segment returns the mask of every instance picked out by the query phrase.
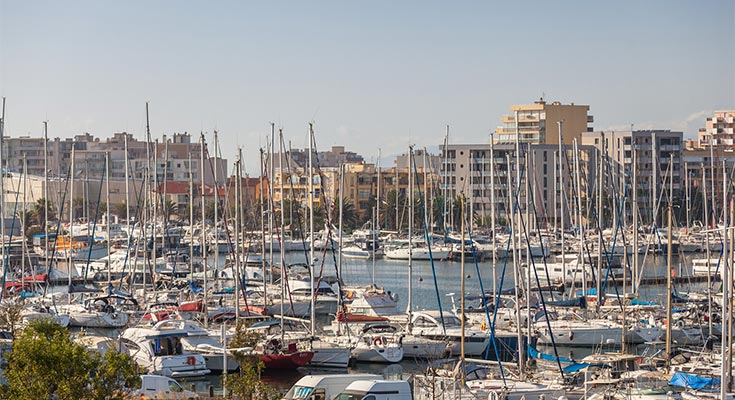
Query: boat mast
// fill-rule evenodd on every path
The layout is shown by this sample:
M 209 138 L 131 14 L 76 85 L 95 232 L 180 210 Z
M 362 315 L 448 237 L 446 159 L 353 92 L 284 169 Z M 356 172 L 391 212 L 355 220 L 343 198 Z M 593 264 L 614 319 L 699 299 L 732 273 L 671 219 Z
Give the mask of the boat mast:
M 203 309 L 205 313 L 204 323 L 205 321 L 205 327 L 208 327 L 209 319 L 206 314 L 207 300 L 207 285 L 208 281 L 207 277 L 208 273 L 207 258 L 208 247 L 206 245 L 206 212 L 205 193 L 204 162 L 205 142 L 204 133 L 200 133 L 200 161 L 201 213 L 201 246 L 200 244 L 202 258 L 203 278 Z
M 338 189 L 339 197 L 339 233 L 338 231 L 339 250 L 337 255 L 338 259 L 338 264 L 337 268 L 338 274 L 337 279 L 341 282 L 342 272 L 342 263 L 343 227 L 343 202 L 344 197 L 343 193 L 344 187 L 344 182 L 345 164 L 341 164 L 339 168 L 339 191 Z M 374 281 L 374 274 L 373 279 Z
M 72 143 L 70 176 L 69 219 L 69 233 L 68 231 L 69 241 L 66 249 L 68 253 L 68 292 L 68 304 L 71 304 L 72 292 L 71 288 L 72 286 L 72 267 L 73 233 L 72 235 L 73 229 L 74 209 L 73 205 L 74 191 L 74 180 L 75 148 Z
M 283 241 L 285 209 L 284 205 L 283 190 L 284 164 L 282 156 L 283 155 L 284 145 L 282 130 L 279 127 L 279 152 L 277 153 L 279 158 L 279 174 L 280 188 L 279 192 L 280 196 L 280 211 L 281 221 L 279 229 L 279 243 L 281 271 L 281 300 L 280 304 L 281 310 L 280 326 L 281 332 L 281 343 L 284 343 L 285 334 L 284 307 L 286 296 L 286 271 L 285 248 Z M 310 330 L 312 338 L 314 335 L 314 326 L 312 325 Z M 312 296 L 311 303 L 311 307 L 314 308 L 314 300 Z M 273 242 L 273 237 L 271 234 L 271 245 Z M 271 154 L 277 154 L 274 150 Z
M 726 318 L 731 312 L 729 285 L 726 283 L 730 280 L 729 259 L 727 242 L 728 237 L 727 233 L 728 223 L 726 216 L 724 220 L 722 257 L 723 265 L 721 274 L 723 283 L 722 288 L 723 293 L 722 312 L 723 317 L 722 324 L 721 354 L 722 358 L 721 367 L 721 398 L 725 400 L 729 387 L 730 376 L 728 374 L 729 369 L 727 363 L 730 357 L 730 351 L 728 341 L 726 336 L 731 334 L 730 318 Z M 724 168 L 723 169 L 723 209 L 726 210 L 726 206 L 728 199 L 728 195 L 727 191 L 728 187 L 725 177 Z M 714 168 L 713 170 L 713 179 L 714 177 Z
M 124 145 L 125 167 L 125 196 L 126 212 L 127 234 L 132 236 L 132 232 L 130 224 L 130 209 L 129 192 L 130 194 L 129 185 L 129 167 L 128 144 L 128 134 L 127 131 L 124 135 Z M 134 276 L 134 270 L 132 275 Z M 190 167 L 191 169 L 191 162 Z
M 313 141 L 314 137 L 313 124 L 311 121 L 309 124 L 309 140 L 308 175 L 309 179 L 308 183 L 309 197 L 309 227 L 311 240 L 309 252 L 310 288 L 310 294 L 312 303 L 310 309 L 310 319 L 311 331 L 313 335 L 315 327 L 315 315 L 314 266 L 314 206 L 313 163 Z
M 220 279 L 218 271 L 219 267 L 219 230 L 218 226 L 219 220 L 219 193 L 218 170 L 218 149 L 219 145 L 218 142 L 218 133 L 216 129 L 213 131 L 214 137 L 214 160 L 213 164 L 214 186 L 214 239 L 215 243 L 214 248 L 214 255 L 215 287 L 219 290 L 219 279 Z
M 464 387 L 466 380 L 465 357 L 465 289 L 465 261 L 466 253 L 465 249 L 466 221 L 465 208 L 466 208 L 464 192 L 461 199 L 461 253 L 461 302 L 460 300 L 461 308 L 461 339 L 460 366 L 462 385 Z M 519 341 L 519 347 L 522 345 Z M 480 295 L 484 296 L 484 293 Z
M 559 136 L 558 163 L 559 183 L 560 189 L 559 200 L 561 219 L 560 223 L 561 229 L 561 252 L 562 274 L 565 278 L 567 275 L 566 269 L 565 236 L 565 191 L 566 187 L 564 183 L 563 163 L 566 154 L 562 147 L 563 133 L 562 135 L 563 121 L 558 121 L 558 138 Z M 553 197 L 556 198 L 556 193 Z
M 633 198 L 632 202 L 633 224 L 633 268 L 632 287 L 633 293 L 637 295 L 638 290 L 639 262 L 639 256 L 638 252 L 639 244 L 639 224 L 638 189 L 637 154 L 637 145 L 631 136 L 632 150 L 632 178 Z
M 50 265 L 49 258 L 48 243 L 49 239 L 48 224 L 48 204 L 49 200 L 48 179 L 48 121 L 43 121 L 44 127 L 44 186 L 43 190 L 44 202 L 44 232 L 45 238 L 44 242 L 45 251 L 44 251 L 47 270 Z M 0 207 L 2 207 L 1 203 Z
M 671 362 L 672 326 L 672 280 L 671 276 L 672 272 L 672 240 L 673 234 L 672 230 L 673 188 L 673 154 L 670 155 L 669 172 L 669 195 L 667 211 L 668 212 L 667 257 L 667 287 L 666 334 L 666 358 L 667 368 Z
M 5 192 L 4 187 L 5 169 L 3 166 L 3 149 L 5 117 L 5 108 L 6 98 L 2 96 L 2 110 L 0 116 L 0 193 L 0 257 L 2 260 L 3 269 L 5 270 L 6 266 L 5 241 Z M 5 292 L 4 287 L 0 289 L 1 293 L 0 298 L 4 297 Z
M 110 153 L 106 151 L 105 156 L 105 167 L 106 199 L 107 205 L 106 209 L 107 229 L 107 272 L 108 288 L 111 284 L 111 261 L 110 257 L 111 253 L 111 232 L 110 225 L 111 227 L 110 216 L 110 179 Z
M 264 152 L 263 148 L 260 148 L 260 199 L 261 241 L 261 261 L 262 273 L 263 295 L 263 307 L 267 307 L 267 292 L 268 276 L 272 281 L 272 271 L 266 271 L 265 248 L 265 191 L 264 187 L 265 179 L 264 180 L 265 173 Z M 270 182 L 273 179 L 269 179 Z
M 372 230 L 379 230 L 380 213 L 381 197 L 381 176 L 380 163 L 382 154 L 380 148 L 378 149 L 379 153 L 376 167 L 377 177 L 377 194 L 375 215 L 374 219 L 378 222 L 377 225 L 372 225 Z M 375 252 L 375 239 L 371 245 L 373 247 L 373 252 Z M 371 236 L 372 239 L 372 233 Z
M 190 257 L 189 261 L 190 275 L 193 277 L 194 272 L 193 268 L 194 246 L 194 193 L 192 159 L 191 149 L 188 152 L 188 160 L 189 194 L 189 237 L 190 235 L 189 244 L 189 249 Z
M 685 187 L 686 215 L 686 234 L 689 235 L 690 223 L 690 216 L 689 212 L 690 208 L 690 198 L 689 177 L 689 173 L 688 164 L 686 161 L 684 164 Z
M 513 222 L 514 228 L 511 228 L 513 244 L 513 252 L 514 268 L 516 276 L 516 291 L 522 283 L 522 275 L 520 257 L 520 251 L 518 247 L 518 243 L 521 223 L 520 222 L 521 211 L 520 208 L 520 199 L 519 199 L 521 183 L 520 168 L 521 158 L 520 145 L 519 114 L 517 109 L 514 113 L 515 121 L 515 153 L 516 161 L 515 165 L 516 179 L 515 189 L 511 192 L 514 200 L 513 205 L 514 211 Z M 519 376 L 522 381 L 525 377 L 524 360 L 524 356 L 525 352 L 522 345 L 523 340 L 520 311 L 520 305 L 521 301 L 517 291 L 516 293 L 518 334 L 518 348 Z M 510 169 L 510 162 L 508 159 L 508 165 Z M 528 262 L 532 262 L 529 257 Z M 529 264 L 528 268 L 532 268 Z
M 413 160 L 413 146 L 409 145 L 408 160 L 408 200 L 410 209 L 408 215 L 408 280 L 407 317 L 408 315 L 409 326 L 411 325 L 411 321 L 413 304 L 412 294 L 413 294 L 412 280 L 413 260 L 412 256 L 413 250 L 413 241 L 412 237 L 413 233 L 413 189 L 412 168 L 411 168 Z
M 495 200 L 495 169 L 494 162 L 495 164 L 494 149 L 494 135 L 492 131 L 490 134 L 490 162 L 489 166 L 490 170 L 490 192 L 491 213 L 492 253 L 493 293 L 497 294 L 497 270 L 496 228 L 495 211 L 496 207 Z
M 597 275 L 596 290 L 597 298 L 596 311 L 599 317 L 603 297 L 601 292 L 603 261 L 603 204 L 602 200 L 603 194 L 604 168 L 604 164 L 603 160 L 606 153 L 605 136 L 604 131 L 601 134 L 601 150 L 598 150 L 598 158 L 599 166 L 597 186 L 598 191 L 597 202 L 597 219 L 598 229 L 597 252 Z
M 702 181 L 704 214 L 705 234 L 706 261 L 707 271 L 707 286 L 708 308 L 708 315 L 712 316 L 712 293 L 711 270 L 711 253 L 709 238 L 710 234 L 708 221 L 709 215 L 708 209 L 707 180 L 706 168 L 704 162 L 701 163 L 702 171 Z M 708 330 L 710 337 L 713 333 L 713 327 L 712 318 L 708 318 Z
M 238 148 L 238 157 L 235 166 L 235 177 L 236 183 L 234 188 L 235 192 L 235 204 L 234 229 L 234 243 L 235 269 L 234 273 L 235 279 L 235 309 L 236 327 L 240 317 L 240 306 L 239 297 L 242 278 L 240 272 L 240 253 L 241 249 L 240 242 L 241 227 L 240 222 L 242 218 L 241 189 L 242 182 L 241 173 L 241 149 Z M 247 315 L 249 315 L 249 309 Z

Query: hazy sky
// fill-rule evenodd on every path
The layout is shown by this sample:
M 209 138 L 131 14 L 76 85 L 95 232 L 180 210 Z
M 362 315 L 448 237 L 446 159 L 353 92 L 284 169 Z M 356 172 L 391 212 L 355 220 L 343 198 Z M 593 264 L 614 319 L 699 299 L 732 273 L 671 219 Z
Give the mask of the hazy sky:
M 233 161 L 236 148 L 242 146 L 249 174 L 256 174 L 258 150 L 269 130 L 269 121 L 277 122 L 295 148 L 306 146 L 307 123 L 314 119 L 319 149 L 341 144 L 373 161 L 382 147 L 383 155 L 404 152 L 409 144 L 434 147 L 442 141 L 446 123 L 451 126 L 451 142 L 484 142 L 511 104 L 531 103 L 544 93 L 546 100 L 590 104 L 596 129 L 651 128 L 676 129 L 692 135 L 714 109 L 735 108 L 735 1 L 528 1 L 490 2 L 376 1 L 211 2 L 169 1 L 0 1 L 0 95 L 7 97 L 7 134 L 41 136 L 42 120 L 49 119 L 50 135 L 63 137 L 87 131 L 104 139 L 117 131 L 129 131 L 142 139 L 145 125 L 144 103 L 150 101 L 152 134 L 220 131 L 224 156 Z

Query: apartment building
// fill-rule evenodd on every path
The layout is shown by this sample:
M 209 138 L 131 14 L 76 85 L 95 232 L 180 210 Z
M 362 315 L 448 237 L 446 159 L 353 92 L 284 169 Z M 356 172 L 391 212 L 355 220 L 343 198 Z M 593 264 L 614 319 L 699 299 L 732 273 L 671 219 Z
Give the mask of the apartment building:
M 638 205 L 642 215 L 647 216 L 649 224 L 655 215 L 659 224 L 664 213 L 660 212 L 661 205 L 668 204 L 668 196 L 662 196 L 669 188 L 669 174 L 672 178 L 675 202 L 679 201 L 680 192 L 683 188 L 682 184 L 683 170 L 683 152 L 684 144 L 682 132 L 666 130 L 637 130 L 635 131 L 603 131 L 587 133 L 582 135 L 582 144 L 593 146 L 607 156 L 605 169 L 611 172 L 607 179 L 613 179 L 614 185 L 622 192 L 627 178 L 632 185 L 632 165 L 636 162 L 637 178 L 636 176 Z M 638 156 L 634 160 L 633 156 L 634 147 Z
M 707 147 L 711 146 L 728 148 L 731 149 L 735 148 L 735 110 L 725 110 L 721 111 L 715 111 L 713 116 L 706 119 L 706 123 L 704 128 L 700 128 L 698 132 L 698 142 L 700 147 Z
M 473 214 L 480 217 L 481 224 L 489 221 L 491 211 L 495 210 L 497 216 L 506 219 L 512 214 L 516 193 L 509 193 L 509 188 L 517 191 L 519 175 L 521 180 L 521 189 L 518 193 L 519 208 L 523 213 L 529 207 L 539 219 L 534 218 L 531 224 L 543 227 L 560 224 L 563 217 L 568 227 L 571 222 L 569 199 L 573 199 L 574 145 L 562 145 L 563 157 L 559 158 L 559 146 L 551 144 L 520 144 L 521 156 L 517 158 L 516 145 L 507 143 L 487 144 L 451 144 L 447 146 L 441 146 L 443 162 L 440 167 L 441 193 L 450 201 L 463 194 L 469 203 Z M 594 173 L 594 165 L 588 165 L 589 156 L 579 160 L 580 168 L 584 174 Z M 561 206 L 562 178 L 567 191 L 564 214 Z M 578 146 L 580 152 L 587 153 L 595 150 L 590 146 Z M 559 170 L 560 162 L 564 167 Z M 528 192 L 534 197 L 529 199 Z M 494 182 L 494 197 L 492 190 Z
M 511 114 L 501 117 L 502 125 L 496 128 L 493 139 L 496 144 L 507 143 L 515 143 L 517 138 L 520 143 L 543 144 L 559 144 L 559 122 L 562 122 L 562 144 L 571 145 L 576 138 L 579 142 L 582 133 L 593 131 L 591 124 L 595 121 L 593 116 L 588 114 L 589 110 L 589 105 L 563 104 L 557 101 L 548 103 L 542 98 L 532 104 L 524 105 L 514 105 L 510 107 Z

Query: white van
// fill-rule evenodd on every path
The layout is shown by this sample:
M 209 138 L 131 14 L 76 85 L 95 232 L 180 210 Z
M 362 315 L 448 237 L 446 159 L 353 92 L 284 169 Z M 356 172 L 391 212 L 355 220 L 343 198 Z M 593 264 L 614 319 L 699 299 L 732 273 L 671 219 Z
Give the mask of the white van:
M 327 374 L 323 375 L 307 375 L 298 380 L 282 399 L 287 400 L 331 400 L 343 391 L 348 385 L 357 380 L 375 380 L 382 379 L 381 375 L 359 374 Z
M 199 395 L 193 392 L 184 389 L 176 380 L 169 377 L 154 375 L 141 375 L 141 389 L 136 392 L 135 397 L 139 397 L 145 399 L 186 400 L 195 399 L 199 399 Z
M 334 400 L 413 400 L 410 386 L 407 381 L 398 380 L 394 381 L 382 380 L 360 380 L 352 383 L 341 393 Z

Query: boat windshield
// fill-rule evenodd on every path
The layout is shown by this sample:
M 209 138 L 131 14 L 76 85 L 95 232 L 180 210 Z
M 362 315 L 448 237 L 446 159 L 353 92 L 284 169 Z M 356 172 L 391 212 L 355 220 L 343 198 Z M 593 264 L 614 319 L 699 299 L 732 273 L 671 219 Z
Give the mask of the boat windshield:
M 172 337 L 170 338 L 158 338 L 152 340 L 153 351 L 155 356 L 162 356 L 181 355 L 183 352 L 183 347 L 180 338 L 176 337 Z

